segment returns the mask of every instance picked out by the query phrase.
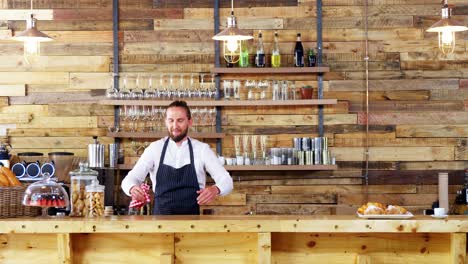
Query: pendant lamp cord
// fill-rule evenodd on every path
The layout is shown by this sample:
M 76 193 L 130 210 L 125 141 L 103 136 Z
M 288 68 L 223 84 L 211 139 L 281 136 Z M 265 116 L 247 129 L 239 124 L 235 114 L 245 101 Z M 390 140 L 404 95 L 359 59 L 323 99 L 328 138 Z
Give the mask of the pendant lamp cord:
M 366 128 L 365 151 L 364 149 L 365 157 L 365 172 L 364 176 L 365 190 L 365 200 L 368 201 L 368 197 L 369 173 L 369 45 L 368 22 L 368 0 L 366 0 L 365 3 L 365 58 L 364 56 L 365 64 L 365 71 L 366 100 L 365 107 L 366 115 L 365 120 Z
M 31 15 L 33 11 L 33 0 L 29 1 L 31 2 Z

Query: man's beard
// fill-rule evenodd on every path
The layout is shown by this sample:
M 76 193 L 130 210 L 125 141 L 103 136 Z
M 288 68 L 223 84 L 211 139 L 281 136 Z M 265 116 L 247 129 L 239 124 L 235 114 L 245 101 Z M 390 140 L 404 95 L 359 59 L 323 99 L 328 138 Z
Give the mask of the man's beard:
M 174 136 L 174 134 L 170 131 L 169 130 L 169 135 L 172 140 L 177 143 L 184 139 L 187 135 L 188 131 L 188 128 L 186 129 L 179 134 L 178 136 Z

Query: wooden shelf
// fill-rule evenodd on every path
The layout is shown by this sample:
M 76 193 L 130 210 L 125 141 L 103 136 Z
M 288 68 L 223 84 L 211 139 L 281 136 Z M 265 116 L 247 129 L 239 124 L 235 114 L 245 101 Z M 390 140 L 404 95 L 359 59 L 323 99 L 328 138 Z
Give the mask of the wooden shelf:
M 335 170 L 337 169 L 337 165 L 245 165 L 243 166 L 225 166 L 226 170 L 231 171 L 300 171 L 321 170 Z
M 278 106 L 301 105 L 332 105 L 337 104 L 337 99 L 310 99 L 304 100 L 301 99 L 297 100 L 219 100 L 205 101 L 187 100 L 188 106 L 201 107 L 228 106 Z M 167 106 L 173 101 L 167 100 L 101 100 L 98 104 L 105 105 L 146 105 L 163 106 Z
M 107 133 L 106 137 L 121 138 L 162 138 L 168 136 L 167 131 L 163 132 L 119 132 Z M 190 132 L 190 137 L 197 138 L 211 139 L 212 138 L 216 139 L 219 138 L 224 138 L 226 134 L 222 133 L 218 133 L 200 132 Z
M 227 166 L 226 164 L 225 168 L 229 171 L 303 171 L 326 170 L 337 170 L 337 165 L 256 165 L 234 166 Z M 118 165 L 118 169 L 127 170 L 132 169 L 134 165 L 132 164 L 122 164 Z
M 320 73 L 329 72 L 329 67 L 322 66 L 320 67 L 287 67 L 273 68 L 269 67 L 261 68 L 247 67 L 249 68 L 228 68 L 218 67 L 212 68 L 211 72 L 221 74 L 258 74 L 285 73 Z

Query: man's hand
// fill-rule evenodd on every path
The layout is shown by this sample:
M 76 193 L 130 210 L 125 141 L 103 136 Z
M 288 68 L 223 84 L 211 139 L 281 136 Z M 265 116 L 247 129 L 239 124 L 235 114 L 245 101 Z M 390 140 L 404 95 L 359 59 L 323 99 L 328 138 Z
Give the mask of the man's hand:
M 145 199 L 144 192 L 140 187 L 141 186 L 134 185 L 136 186 L 131 187 L 130 192 L 131 195 L 133 200 L 142 201 L 146 200 Z
M 197 201 L 199 205 L 203 205 L 208 204 L 213 201 L 220 192 L 219 188 L 217 186 L 213 185 L 204 189 L 200 189 L 197 193 L 198 194 Z

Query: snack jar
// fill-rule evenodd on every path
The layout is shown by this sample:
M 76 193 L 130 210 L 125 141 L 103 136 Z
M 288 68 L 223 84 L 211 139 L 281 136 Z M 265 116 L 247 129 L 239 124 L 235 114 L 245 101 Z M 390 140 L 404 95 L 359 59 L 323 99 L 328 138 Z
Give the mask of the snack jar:
M 71 186 L 70 184 L 71 200 L 71 209 L 70 216 L 81 217 L 87 216 L 88 212 L 88 209 L 86 205 L 86 186 L 91 184 L 93 181 L 97 181 L 98 172 L 89 168 L 88 163 L 84 162 L 80 162 L 78 169 L 70 172 Z
M 86 199 L 87 215 L 88 217 L 92 217 L 103 216 L 104 214 L 104 194 L 105 186 L 99 184 L 97 180 L 93 180 L 91 184 L 86 186 Z

